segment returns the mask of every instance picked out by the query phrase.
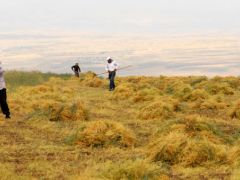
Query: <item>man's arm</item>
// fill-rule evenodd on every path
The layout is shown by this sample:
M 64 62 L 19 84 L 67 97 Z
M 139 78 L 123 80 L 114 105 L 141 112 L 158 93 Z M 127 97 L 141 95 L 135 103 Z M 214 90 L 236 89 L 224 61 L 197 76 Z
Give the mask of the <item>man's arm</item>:
M 1 66 L 0 68 L 0 74 L 1 76 L 4 72 L 3 68 Z
M 115 62 L 114 63 L 115 70 L 116 72 L 119 68 L 119 64 Z
M 109 68 L 108 63 L 105 68 L 106 72 L 109 72 Z

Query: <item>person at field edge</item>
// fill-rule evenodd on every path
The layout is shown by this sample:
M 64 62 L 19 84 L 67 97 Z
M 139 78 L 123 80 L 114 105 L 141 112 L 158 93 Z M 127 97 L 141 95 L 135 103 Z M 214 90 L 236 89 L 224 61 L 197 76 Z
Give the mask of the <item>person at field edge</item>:
M 109 91 L 113 91 L 115 88 L 116 87 L 115 84 L 114 79 L 115 81 L 116 71 L 117 71 L 119 67 L 118 63 L 115 63 L 117 62 L 111 59 L 113 58 L 109 57 L 107 59 L 106 71 L 109 73 L 109 80 L 110 82 L 109 87 Z
M 75 65 L 71 67 L 71 68 L 75 74 L 76 77 L 80 77 L 81 70 L 78 63 L 75 64 Z
M 6 119 L 10 119 L 10 113 L 9 108 L 7 102 L 7 94 L 6 85 L 4 77 L 4 70 L 3 70 L 1 62 L 0 63 L 0 104 L 2 112 L 6 117 Z

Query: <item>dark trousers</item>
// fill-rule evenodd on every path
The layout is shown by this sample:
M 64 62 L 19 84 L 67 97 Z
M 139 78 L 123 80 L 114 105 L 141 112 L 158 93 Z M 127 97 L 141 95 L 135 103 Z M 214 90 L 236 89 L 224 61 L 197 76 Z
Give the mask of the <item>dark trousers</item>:
M 80 76 L 79 72 L 75 72 L 75 76 L 77 77 L 81 77 Z
M 110 72 L 109 73 L 109 77 L 110 83 L 109 87 L 110 91 L 111 89 L 115 89 L 115 84 L 114 79 L 115 81 L 116 72 L 114 71 Z
M 0 104 L 3 114 L 5 114 L 7 116 L 11 115 L 10 114 L 9 108 L 7 102 L 7 96 L 6 89 L 2 89 L 1 91 L 0 89 Z

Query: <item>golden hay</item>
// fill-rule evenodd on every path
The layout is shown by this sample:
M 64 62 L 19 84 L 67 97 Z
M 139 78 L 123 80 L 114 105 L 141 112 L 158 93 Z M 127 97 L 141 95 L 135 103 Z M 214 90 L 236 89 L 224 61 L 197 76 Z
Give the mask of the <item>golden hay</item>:
M 192 102 L 190 109 L 194 110 L 193 111 L 205 116 L 210 117 L 225 116 L 227 115 L 226 110 L 228 105 L 227 104 L 223 102 L 219 102 L 215 99 L 214 98 L 210 98 L 205 100 L 200 101 Z
M 108 121 L 94 121 L 89 123 L 82 133 L 80 134 L 80 138 L 77 143 L 82 145 L 85 146 L 97 147 L 102 146 L 114 146 L 127 147 L 131 147 L 135 145 L 136 139 L 134 133 L 129 129 L 123 126 L 122 124 L 114 122 Z
M 210 94 L 218 94 L 233 95 L 235 92 L 233 88 L 231 88 L 229 84 L 225 82 L 220 83 L 218 82 L 212 82 L 208 83 L 208 84 L 206 88 Z
M 228 164 L 233 164 L 239 162 L 235 160 L 239 160 L 240 156 L 240 147 L 238 146 L 234 146 L 229 150 L 228 155 L 228 159 L 227 160 Z
M 85 172 L 87 176 L 94 177 L 102 177 L 99 179 L 124 180 L 142 180 L 146 179 L 157 180 L 168 180 L 170 179 L 167 174 L 164 168 L 158 165 L 148 161 L 146 160 L 139 159 L 135 160 L 120 160 L 117 162 L 109 161 L 102 163 L 101 163 L 95 166 L 91 169 L 87 169 L 86 172 Z
M 83 121 L 88 119 L 88 113 L 81 100 L 77 100 L 70 103 L 64 103 L 56 102 L 58 103 L 49 104 L 49 120 L 52 121 L 74 121 L 81 120 Z
M 16 97 L 15 95 L 14 101 L 10 100 L 11 103 L 21 102 L 23 110 L 22 109 L 21 113 L 32 113 L 43 112 L 43 114 L 48 114 L 48 119 L 52 121 L 63 121 L 74 120 L 72 121 L 81 120 L 85 120 L 89 117 L 86 109 L 84 106 L 82 101 L 78 99 L 74 100 L 75 93 L 75 89 L 79 81 L 72 79 L 68 81 L 58 78 L 50 78 L 49 81 L 41 85 L 30 87 L 20 88 Z M 16 111 L 21 108 L 13 104 L 13 110 Z M 22 98 L 24 95 L 24 99 Z
M 40 93 L 52 92 L 53 91 L 53 87 L 45 85 L 41 85 L 37 86 L 33 88 L 31 93 L 35 94 Z
M 158 89 L 154 88 L 147 88 L 149 89 L 144 89 L 136 92 L 133 96 L 132 98 L 133 102 L 140 102 L 153 100 L 154 98 L 158 97 L 160 93 Z
M 103 85 L 103 81 L 101 79 L 97 78 L 93 78 L 93 79 L 86 81 L 85 84 L 86 85 L 90 87 L 101 87 Z
M 151 143 L 149 147 L 149 156 L 152 161 L 156 162 L 160 161 L 171 164 L 176 164 L 178 161 L 178 155 L 181 151 L 182 147 L 187 143 L 187 140 L 188 136 L 182 133 L 170 133 L 170 134 L 164 137 L 158 138 L 160 139 L 155 140 L 155 142 Z
M 8 100 L 13 119 L 5 122 L 3 114 L 0 118 L 1 129 L 0 134 L 1 153 L 0 164 L 1 168 L 0 177 L 4 178 L 6 173 L 13 176 L 5 176 L 9 179 L 16 179 L 20 173 L 31 179 L 85 179 L 191 179 L 231 179 L 231 175 L 238 177 L 240 154 L 240 105 L 239 97 L 240 93 L 240 78 L 220 78 L 208 79 L 204 77 L 118 77 L 116 81 L 118 86 L 115 92 L 108 92 L 107 86 L 108 80 L 97 78 L 94 73 L 87 73 L 78 78 L 52 78 L 48 81 L 50 75 L 35 83 L 30 82 L 31 77 L 26 84 L 13 80 L 12 84 L 7 80 L 10 85 Z M 17 161 L 23 159 L 27 161 L 19 163 L 17 169 L 22 170 L 15 172 L 16 166 L 15 161 L 8 163 L 8 159 L 16 159 L 16 152 L 19 148 L 29 153 L 18 153 Z M 41 147 L 35 150 L 31 147 L 32 143 Z M 87 102 L 87 107 L 82 103 L 81 98 Z M 112 98 L 119 99 L 119 101 L 111 101 Z M 38 82 L 43 84 L 37 86 Z M 150 119 L 146 121 L 140 119 Z
M 237 102 L 233 108 L 230 113 L 230 116 L 233 120 L 235 118 L 240 120 L 240 102 Z
M 180 164 L 184 166 L 189 166 L 194 167 L 203 165 L 213 161 L 216 163 L 227 163 L 227 156 L 226 147 L 222 145 L 217 145 L 213 143 L 203 139 L 189 138 L 186 134 L 178 132 L 173 132 L 169 134 L 161 137 L 151 144 L 149 150 L 149 157 L 152 161 L 156 162 L 160 161 L 172 165 Z
M 204 90 L 200 89 L 195 89 L 197 90 L 194 90 L 190 93 L 184 96 L 183 99 L 183 100 L 192 102 L 197 101 L 201 101 L 205 100 L 209 98 L 209 94 Z
M 219 110 L 224 109 L 228 106 L 224 103 L 218 102 L 215 100 L 211 98 L 212 99 L 205 100 L 205 101 L 201 103 L 199 107 L 196 108 L 199 108 L 201 110 Z
M 83 85 L 90 87 L 100 87 L 104 85 L 104 81 L 98 77 L 97 76 L 96 74 L 91 72 L 87 72 L 86 74 L 82 74 L 80 80 Z
M 215 122 L 214 124 L 212 121 L 197 114 L 191 114 L 193 115 L 188 115 L 183 118 L 184 130 L 185 133 L 190 137 L 194 137 L 199 138 L 206 139 L 211 142 L 217 144 L 219 144 L 225 141 L 224 137 L 222 135 L 221 137 L 221 132 L 217 126 Z
M 140 109 L 140 111 L 138 115 L 139 118 L 144 120 L 159 119 L 163 119 L 171 117 L 174 113 L 176 107 L 174 106 L 177 105 L 169 101 L 168 104 L 163 102 L 159 100 L 158 100 Z
M 111 98 L 115 99 L 120 100 L 125 100 L 129 98 L 135 94 L 135 92 L 134 85 L 129 83 L 124 83 L 116 87 L 115 92 L 114 90 L 113 97 Z
M 189 94 L 192 91 L 192 87 L 188 84 L 183 83 L 185 82 L 179 81 L 173 81 L 172 83 L 168 85 L 165 91 L 167 92 L 165 93 L 172 94 L 178 97 L 183 97 L 187 95 L 185 94 Z

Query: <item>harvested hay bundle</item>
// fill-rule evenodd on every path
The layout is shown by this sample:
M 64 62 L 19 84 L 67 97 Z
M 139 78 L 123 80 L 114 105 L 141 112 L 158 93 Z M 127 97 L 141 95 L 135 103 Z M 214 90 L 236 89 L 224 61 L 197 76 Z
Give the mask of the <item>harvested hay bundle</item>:
M 182 147 L 187 143 L 187 135 L 186 135 L 182 133 L 170 133 L 170 134 L 164 137 L 161 137 L 151 144 L 150 143 L 149 150 L 149 157 L 152 161 L 156 162 L 160 161 L 171 164 L 175 164 L 178 163 L 178 157 L 181 151 L 182 151 Z
M 226 104 L 222 102 L 218 102 L 212 98 L 207 100 L 206 100 L 200 104 L 199 109 L 202 110 L 219 110 L 224 109 L 228 106 Z
M 134 85 L 129 83 L 124 83 L 116 87 L 115 92 L 114 90 L 113 96 L 112 98 L 114 99 L 123 100 L 127 99 L 134 95 L 135 93 Z
M 48 85 L 41 85 L 37 86 L 33 88 L 31 93 L 34 94 L 40 93 L 53 92 L 53 87 L 52 87 Z
M 78 100 L 75 101 L 70 103 L 66 103 L 56 102 L 52 104 L 49 105 L 49 120 L 52 121 L 74 121 L 81 120 L 83 121 L 88 119 L 88 113 L 85 107 L 84 106 L 82 101 Z
M 226 163 L 227 161 L 228 156 L 227 155 L 227 148 L 223 145 L 217 145 L 207 141 L 208 140 L 197 140 L 193 139 L 195 140 L 189 140 L 183 150 L 179 157 L 179 161 L 182 165 L 194 167 L 203 165 L 208 163 L 211 162 L 220 163 L 218 164 Z
M 65 80 L 57 78 L 51 78 L 49 82 L 44 83 L 44 84 L 31 87 L 19 88 L 14 98 L 14 101 L 11 100 L 10 102 L 16 104 L 21 104 L 22 109 L 21 112 L 23 114 L 29 114 L 27 113 L 33 114 L 40 113 L 47 116 L 47 115 L 51 117 L 50 119 L 53 120 L 60 119 L 58 120 L 66 119 L 70 118 L 63 118 L 66 110 L 69 109 L 69 114 L 74 114 L 66 116 L 71 118 L 75 120 L 77 115 L 78 119 L 85 119 L 86 115 L 82 102 L 71 102 L 70 98 L 71 100 L 75 96 L 74 93 L 75 85 L 72 86 L 72 84 Z M 20 108 L 14 105 L 14 110 L 18 110 Z M 83 115 L 78 115 L 76 114 L 80 113 Z M 64 103 L 68 101 L 70 103 Z M 77 109 L 75 113 L 74 106 L 76 110 Z
M 205 115 L 203 116 L 213 117 L 226 115 L 226 110 L 228 105 L 227 104 L 223 102 L 219 102 L 213 98 L 210 98 L 203 101 L 197 101 L 192 103 L 191 109 L 200 114 Z
M 99 87 L 103 86 L 104 82 L 103 80 L 98 77 L 97 76 L 96 74 L 91 72 L 87 72 L 86 74 L 81 76 L 82 79 L 81 80 L 82 84 L 86 85 L 84 86 L 93 87 Z
M 229 150 L 228 155 L 228 161 L 227 159 L 228 164 L 233 164 L 239 161 L 240 157 L 240 148 L 237 144 L 236 146 L 234 146 Z
M 208 78 L 205 76 L 191 76 L 187 79 L 187 83 L 188 83 L 192 86 L 194 87 L 198 85 L 200 83 L 208 81 Z
M 231 77 L 226 77 L 225 76 L 224 81 L 230 85 L 230 87 L 236 90 L 239 90 L 240 88 L 240 77 L 233 77 L 229 76 Z
M 197 90 L 194 90 L 190 93 L 189 93 L 183 97 L 183 100 L 192 102 L 197 101 L 203 101 L 209 98 L 209 94 L 204 90 L 200 89 L 195 89 Z
M 133 77 L 125 77 L 121 78 L 125 81 L 123 82 L 133 83 L 137 83 L 138 84 L 143 81 L 144 78 L 145 80 L 145 77 L 137 76 L 136 77 L 132 76 Z
M 90 177 L 92 177 L 92 179 L 98 179 L 98 177 L 102 177 L 99 179 L 118 180 L 149 180 L 147 179 L 156 180 L 169 180 L 169 178 L 165 169 L 165 168 L 157 164 L 140 159 L 135 159 L 137 160 L 127 160 L 111 161 L 107 161 L 103 163 L 98 164 L 85 171 L 86 175 L 91 179 Z
M 144 89 L 136 92 L 132 99 L 134 101 L 132 102 L 137 102 L 150 101 L 154 99 L 156 97 L 160 95 L 160 91 L 158 89 L 154 88 L 147 88 L 149 89 Z
M 211 122 L 209 119 L 203 118 L 200 116 L 196 114 L 192 114 L 194 115 L 188 115 L 183 118 L 184 130 L 184 131 L 189 137 L 193 137 L 205 139 L 209 139 L 207 140 L 213 143 L 221 143 L 225 142 L 224 136 L 222 132 L 216 124 L 216 123 Z
M 205 89 L 209 94 L 214 95 L 219 94 L 230 95 L 234 95 L 235 93 L 234 87 L 235 88 L 236 88 L 234 84 L 232 86 L 226 79 L 226 82 L 224 82 L 224 80 L 220 78 L 220 80 L 217 80 L 216 78 L 208 81 L 205 81 L 197 85 L 196 88 L 203 89 Z
M 136 140 L 135 136 L 131 130 L 123 126 L 122 124 L 114 122 L 108 121 L 93 121 L 95 122 L 90 122 L 80 135 L 80 137 L 77 143 L 82 145 L 85 146 L 97 147 L 102 146 L 100 147 L 107 146 L 115 146 L 126 147 L 130 147 L 135 145 Z
M 237 102 L 233 108 L 230 113 L 230 117 L 233 119 L 239 119 L 240 121 L 240 101 L 238 102 Z
M 184 166 L 188 166 L 192 167 L 201 166 L 210 162 L 223 163 L 227 162 L 227 154 L 226 147 L 221 145 L 217 145 L 213 143 L 206 140 L 202 139 L 189 138 L 186 134 L 178 132 L 176 133 L 171 133 L 166 136 L 163 136 L 150 145 L 149 153 L 149 157 L 152 161 L 156 162 L 160 161 L 172 165 L 176 165 L 178 164 Z
M 229 95 L 233 95 L 235 92 L 233 88 L 232 87 L 231 88 L 229 84 L 225 82 L 221 83 L 220 82 L 216 82 L 214 83 L 208 84 L 207 88 L 206 86 L 207 91 L 211 94 L 220 94 Z
M 165 90 L 166 92 L 166 93 L 174 95 L 178 97 L 183 97 L 190 93 L 191 93 L 192 89 L 192 87 L 188 84 L 183 83 L 185 82 L 179 81 L 174 81 L 173 83 L 168 85 Z
M 85 83 L 83 84 L 89 87 L 102 87 L 104 83 L 103 80 L 99 79 L 101 78 L 95 77 L 92 79 L 85 79 L 83 83 Z
M 171 117 L 174 113 L 177 107 L 177 102 L 171 101 L 170 100 L 168 104 L 161 101 L 157 101 L 152 103 L 140 109 L 140 111 L 138 115 L 139 118 L 145 120 L 159 119 L 163 119 Z

